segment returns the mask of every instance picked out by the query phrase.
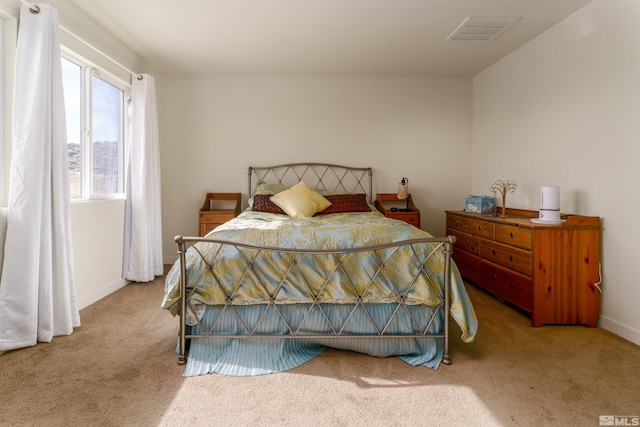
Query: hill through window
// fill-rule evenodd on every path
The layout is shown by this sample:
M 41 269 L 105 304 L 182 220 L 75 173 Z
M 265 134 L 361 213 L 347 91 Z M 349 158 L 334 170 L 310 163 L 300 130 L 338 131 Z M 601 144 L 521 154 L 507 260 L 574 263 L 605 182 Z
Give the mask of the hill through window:
M 124 197 L 124 156 L 128 122 L 127 101 L 130 89 L 128 85 L 79 58 L 63 56 L 62 64 L 69 162 L 70 193 L 71 199 L 86 199 L 119 198 Z

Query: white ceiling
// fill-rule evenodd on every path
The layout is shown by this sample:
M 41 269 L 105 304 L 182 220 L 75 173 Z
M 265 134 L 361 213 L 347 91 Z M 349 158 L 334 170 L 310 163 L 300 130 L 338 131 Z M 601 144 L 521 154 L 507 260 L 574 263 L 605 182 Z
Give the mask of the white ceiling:
M 359 75 L 475 75 L 593 0 L 110 0 L 106 1 L 70 0 L 136 51 L 149 63 L 163 73 L 234 74 L 314 74 Z M 522 17 L 519 21 L 492 42 L 470 41 L 445 41 L 468 16 L 481 17 Z

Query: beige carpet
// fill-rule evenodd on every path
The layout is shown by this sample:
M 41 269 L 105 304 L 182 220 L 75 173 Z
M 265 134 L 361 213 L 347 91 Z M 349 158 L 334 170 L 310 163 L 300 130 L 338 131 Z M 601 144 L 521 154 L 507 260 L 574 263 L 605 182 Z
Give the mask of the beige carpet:
M 531 329 L 528 318 L 471 286 L 469 292 L 479 318 L 479 334 L 472 344 L 462 344 L 456 325 L 452 346 L 453 364 L 435 370 L 411 367 L 397 358 L 382 359 L 331 349 L 301 367 L 288 372 L 255 377 L 227 377 L 214 374 L 184 379 L 175 355 L 177 320 L 160 308 L 163 279 L 147 284 L 132 284 L 81 311 L 82 326 L 70 337 L 56 337 L 53 342 L 0 355 L 0 426 L 126 426 L 327 425 L 336 426 L 443 425 L 476 426 L 484 425 L 553 426 L 599 426 L 599 415 L 640 415 L 640 348 L 601 329 L 578 326 L 548 326 Z

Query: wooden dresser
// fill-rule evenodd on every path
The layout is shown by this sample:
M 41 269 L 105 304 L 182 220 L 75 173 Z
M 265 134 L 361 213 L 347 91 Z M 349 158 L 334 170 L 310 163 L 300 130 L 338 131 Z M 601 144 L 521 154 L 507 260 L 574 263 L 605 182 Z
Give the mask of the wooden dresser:
M 199 227 L 200 237 L 203 237 L 215 228 L 240 214 L 241 210 L 241 193 L 207 193 L 203 204 L 199 212 Z
M 593 328 L 597 325 L 600 305 L 600 291 L 596 285 L 600 280 L 600 261 L 601 227 L 600 218 L 575 215 L 562 215 L 563 223 L 551 225 L 534 223 L 529 220 L 538 217 L 538 211 L 507 209 L 507 218 L 495 217 L 459 211 L 446 211 L 447 235 L 456 235 L 453 258 L 462 276 L 485 290 L 522 309 L 531 315 L 532 327 L 547 324 L 583 324 Z

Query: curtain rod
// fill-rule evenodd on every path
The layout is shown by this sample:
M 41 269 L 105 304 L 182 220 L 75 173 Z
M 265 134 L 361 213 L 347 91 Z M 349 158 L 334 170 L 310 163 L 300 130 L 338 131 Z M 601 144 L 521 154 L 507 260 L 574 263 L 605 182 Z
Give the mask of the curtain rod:
M 132 78 L 134 75 L 138 80 L 142 80 L 143 76 L 136 73 L 123 65 L 95 47 L 60 24 L 59 27 L 61 29 L 71 36 L 107 59 L 124 70 L 131 74 Z M 39 14 L 40 10 L 39 6 L 32 4 L 26 0 L 19 0 L 19 2 L 28 7 L 31 12 L 35 14 Z
M 36 14 L 40 12 L 40 8 L 36 5 L 34 5 L 25 0 L 19 0 L 20 2 L 21 3 L 28 7 L 32 13 Z

